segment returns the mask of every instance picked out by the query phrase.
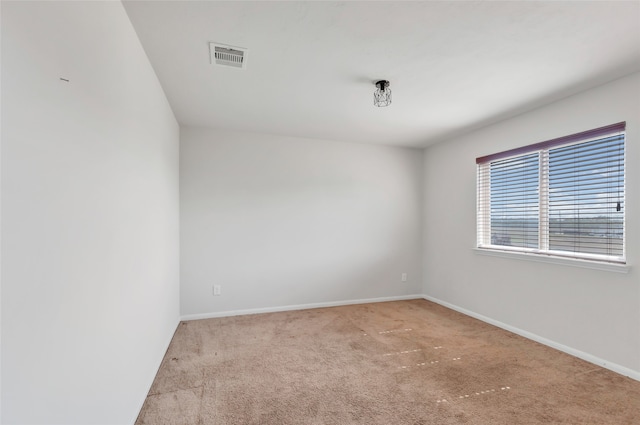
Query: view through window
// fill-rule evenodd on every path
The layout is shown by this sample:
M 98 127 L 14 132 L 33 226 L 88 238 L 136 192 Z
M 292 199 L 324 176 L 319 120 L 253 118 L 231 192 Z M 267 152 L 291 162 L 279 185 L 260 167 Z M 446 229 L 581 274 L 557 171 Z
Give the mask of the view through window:
M 478 170 L 478 248 L 509 250 L 538 254 L 581 258 L 613 262 L 624 262 L 625 122 L 476 159 Z

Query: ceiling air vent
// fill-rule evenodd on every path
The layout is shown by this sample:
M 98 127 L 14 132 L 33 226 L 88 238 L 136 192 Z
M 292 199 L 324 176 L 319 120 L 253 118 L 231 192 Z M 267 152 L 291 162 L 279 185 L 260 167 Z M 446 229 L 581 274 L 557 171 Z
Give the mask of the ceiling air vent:
M 212 64 L 240 69 L 246 69 L 247 49 L 239 47 L 232 46 L 211 42 L 210 44 L 210 60 Z

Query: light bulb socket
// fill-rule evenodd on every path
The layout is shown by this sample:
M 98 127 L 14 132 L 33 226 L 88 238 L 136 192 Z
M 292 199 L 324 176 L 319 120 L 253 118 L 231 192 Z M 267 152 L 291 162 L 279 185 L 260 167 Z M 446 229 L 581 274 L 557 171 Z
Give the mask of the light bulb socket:
M 375 83 L 376 87 L 378 87 L 379 90 L 384 91 L 389 85 L 389 81 L 387 80 L 380 80 Z

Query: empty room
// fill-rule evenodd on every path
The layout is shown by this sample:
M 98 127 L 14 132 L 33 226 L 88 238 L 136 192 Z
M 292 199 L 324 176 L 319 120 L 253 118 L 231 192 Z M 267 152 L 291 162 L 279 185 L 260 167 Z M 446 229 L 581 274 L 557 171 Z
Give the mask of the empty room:
M 0 317 L 0 423 L 8 425 L 445 424 L 640 424 L 640 7 L 640 1 L 43 1 L 0 1 L 0 60 Z

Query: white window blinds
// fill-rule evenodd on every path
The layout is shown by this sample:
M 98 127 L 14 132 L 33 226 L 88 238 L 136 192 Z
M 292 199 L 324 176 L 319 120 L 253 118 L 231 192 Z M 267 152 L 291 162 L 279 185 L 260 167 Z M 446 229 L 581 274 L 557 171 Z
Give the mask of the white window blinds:
M 478 170 L 478 186 L 477 235 L 479 248 L 508 250 L 539 254 L 624 263 L 624 230 L 625 122 L 476 159 Z

